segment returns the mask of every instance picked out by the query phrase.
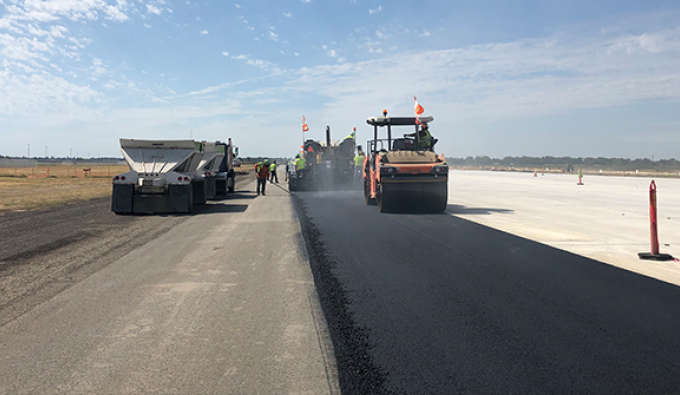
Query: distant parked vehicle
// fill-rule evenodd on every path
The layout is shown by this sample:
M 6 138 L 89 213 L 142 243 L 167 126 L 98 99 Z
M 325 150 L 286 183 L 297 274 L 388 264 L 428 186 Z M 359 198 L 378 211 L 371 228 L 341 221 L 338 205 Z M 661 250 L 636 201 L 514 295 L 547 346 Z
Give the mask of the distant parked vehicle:
M 233 163 L 233 167 L 241 167 L 242 163 L 243 162 L 239 159 L 234 159 Z

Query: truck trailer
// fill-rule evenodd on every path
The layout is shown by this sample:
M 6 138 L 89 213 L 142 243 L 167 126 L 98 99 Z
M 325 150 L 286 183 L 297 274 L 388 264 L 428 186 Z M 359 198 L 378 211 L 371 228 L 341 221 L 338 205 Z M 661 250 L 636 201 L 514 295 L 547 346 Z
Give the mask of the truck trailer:
M 236 155 L 234 146 L 230 137 L 226 143 L 218 141 L 216 143 L 218 150 L 222 147 L 224 154 L 217 168 L 215 178 L 215 198 L 225 197 L 229 193 L 234 192 L 235 184 L 235 175 L 234 164 Z
M 191 213 L 195 203 L 205 203 L 205 194 L 199 196 L 205 189 L 205 177 L 197 175 L 196 171 L 201 162 L 205 144 L 191 140 L 154 140 L 120 139 L 122 153 L 130 168 L 129 172 L 113 176 L 112 211 L 118 214 L 147 213 Z

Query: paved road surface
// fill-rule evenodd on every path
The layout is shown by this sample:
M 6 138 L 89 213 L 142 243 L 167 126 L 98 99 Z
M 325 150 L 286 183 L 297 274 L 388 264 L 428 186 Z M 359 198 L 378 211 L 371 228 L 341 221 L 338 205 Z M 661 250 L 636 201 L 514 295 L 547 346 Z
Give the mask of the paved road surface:
M 300 235 L 300 229 L 288 192 L 271 186 L 266 197 L 255 198 L 253 192 L 238 193 L 235 198 L 211 204 L 194 216 L 184 216 L 162 235 L 130 251 L 93 274 L 25 313 L 0 326 L 0 394 L 318 394 L 337 393 L 337 381 L 332 349 L 318 301 Z M 253 181 L 243 189 L 255 190 Z
M 333 337 L 343 393 L 468 394 L 563 394 L 680 393 L 680 287 L 646 277 L 479 225 L 448 214 L 430 215 L 379 214 L 376 207 L 364 205 L 360 192 L 336 193 L 297 193 L 317 286 Z

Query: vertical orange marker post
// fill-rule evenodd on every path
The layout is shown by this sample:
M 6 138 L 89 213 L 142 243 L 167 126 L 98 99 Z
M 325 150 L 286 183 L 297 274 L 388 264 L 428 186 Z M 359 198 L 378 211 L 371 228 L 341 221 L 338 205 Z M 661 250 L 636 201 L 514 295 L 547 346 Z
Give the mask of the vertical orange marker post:
M 650 214 L 650 233 L 651 253 L 638 253 L 639 259 L 644 259 L 664 261 L 674 259 L 670 254 L 661 254 L 659 250 L 657 214 L 657 209 L 656 186 L 654 180 L 652 180 L 649 189 L 649 196 L 650 206 L 649 210 Z

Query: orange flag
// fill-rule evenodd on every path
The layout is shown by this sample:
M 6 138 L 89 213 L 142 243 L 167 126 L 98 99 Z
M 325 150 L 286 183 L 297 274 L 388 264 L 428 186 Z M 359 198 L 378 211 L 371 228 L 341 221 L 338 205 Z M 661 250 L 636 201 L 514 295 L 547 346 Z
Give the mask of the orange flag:
M 302 128 L 303 132 L 307 132 L 309 129 L 307 123 L 306 125 L 306 120 L 304 115 L 302 118 Z
M 416 97 L 414 95 L 414 111 L 417 117 L 423 114 L 424 113 L 424 109 L 418 102 Z
M 415 119 L 415 123 L 423 125 L 422 124 L 419 119 L 419 116 L 423 114 L 424 113 L 424 109 L 418 102 L 416 97 L 414 95 L 414 111 L 416 115 Z

